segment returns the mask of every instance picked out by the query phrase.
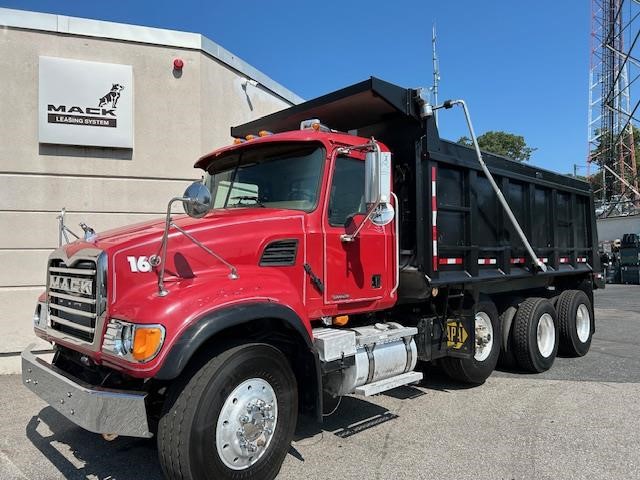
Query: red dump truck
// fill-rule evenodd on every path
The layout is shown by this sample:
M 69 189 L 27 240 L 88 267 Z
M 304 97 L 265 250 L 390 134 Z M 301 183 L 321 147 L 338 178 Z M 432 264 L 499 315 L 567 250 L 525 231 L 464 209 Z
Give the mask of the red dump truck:
M 593 289 L 602 286 L 592 194 L 588 183 L 480 151 L 464 101 L 430 105 L 423 90 L 402 88 L 374 78 L 231 129 L 233 144 L 201 157 L 195 164 L 205 177 L 168 203 L 166 218 L 97 234 L 84 224 L 84 238 L 60 246 L 48 259 L 46 292 L 39 298 L 33 319 L 36 335 L 51 342 L 56 353 L 50 365 L 27 350 L 23 353 L 23 383 L 73 423 L 109 438 L 116 436 L 156 437 L 162 469 L 169 479 L 262 479 L 275 477 L 287 453 L 299 414 L 322 420 L 323 409 L 343 395 L 371 396 L 402 385 L 420 383 L 426 362 L 437 362 L 453 380 L 480 385 L 493 371 L 500 357 L 514 368 L 536 373 L 550 369 L 559 350 L 572 357 L 587 354 L 594 330 Z M 459 107 L 466 116 L 474 149 L 439 139 L 434 110 Z M 171 206 L 182 203 L 187 214 L 173 215 Z M 61 240 L 70 231 L 61 219 Z

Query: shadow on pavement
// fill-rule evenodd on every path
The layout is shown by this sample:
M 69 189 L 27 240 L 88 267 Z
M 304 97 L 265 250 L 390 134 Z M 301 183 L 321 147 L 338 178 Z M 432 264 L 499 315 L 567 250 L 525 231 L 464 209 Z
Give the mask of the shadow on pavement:
M 337 399 L 324 397 L 324 412 L 332 412 L 335 408 L 335 413 L 324 417 L 322 425 L 306 417 L 301 417 L 296 430 L 294 441 L 299 442 L 305 442 L 312 437 L 328 433 L 341 438 L 347 438 L 379 425 L 400 418 L 396 414 L 381 406 L 368 401 L 363 397 L 345 396 L 337 407 Z M 437 368 L 431 367 L 425 370 L 425 378 L 416 386 L 403 386 L 385 392 L 381 395 L 405 401 L 413 401 L 428 394 L 429 390 L 445 392 L 468 389 L 472 386 L 453 381 Z M 299 460 L 304 461 L 301 455 L 293 446 L 289 453 Z
M 158 462 L 155 439 L 142 439 L 127 437 L 119 437 L 111 442 L 105 441 L 100 435 L 88 432 L 74 425 L 51 407 L 46 407 L 40 411 L 39 415 L 32 417 L 26 427 L 26 435 L 29 440 L 55 467 L 67 479 L 85 479 L 91 475 L 99 479 L 120 480 L 160 480 L 164 478 Z M 42 428 L 41 423 L 45 424 L 47 428 Z M 51 433 L 42 433 L 48 429 Z

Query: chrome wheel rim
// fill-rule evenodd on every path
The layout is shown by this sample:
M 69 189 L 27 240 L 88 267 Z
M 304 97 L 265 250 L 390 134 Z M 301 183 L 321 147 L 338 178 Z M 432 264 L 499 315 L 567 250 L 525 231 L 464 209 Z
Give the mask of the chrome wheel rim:
M 537 341 L 538 349 L 541 355 L 546 358 L 550 356 L 553 351 L 555 344 L 555 328 L 553 319 L 551 315 L 546 313 L 540 317 L 537 328 Z
M 241 383 L 232 391 L 223 404 L 218 420 L 216 430 L 216 448 L 221 461 L 229 468 L 235 470 L 244 470 L 255 464 L 267 451 L 272 440 L 278 420 L 277 399 L 275 392 L 272 387 L 266 380 L 259 378 L 252 378 Z
M 493 331 L 491 319 L 487 313 L 483 312 L 477 312 L 475 316 L 475 340 L 476 338 L 474 359 L 480 362 L 486 360 L 489 356 L 493 347 Z
M 590 313 L 588 307 L 584 304 L 580 304 L 577 309 L 576 314 L 576 328 L 578 339 L 583 343 L 587 342 L 589 337 L 591 328 Z

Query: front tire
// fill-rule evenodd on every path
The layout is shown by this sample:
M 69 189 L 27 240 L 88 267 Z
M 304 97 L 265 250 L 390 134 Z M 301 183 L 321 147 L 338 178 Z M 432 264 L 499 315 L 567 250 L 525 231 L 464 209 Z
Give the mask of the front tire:
M 495 368 L 500 352 L 500 324 L 496 307 L 490 300 L 483 300 L 477 303 L 475 318 L 476 343 L 474 357 L 469 359 L 463 359 L 451 357 L 446 357 L 441 360 L 442 368 L 449 377 L 460 382 L 478 385 L 483 383 L 491 374 Z
M 161 465 L 167 478 L 191 480 L 272 479 L 277 475 L 289 448 L 296 424 L 297 412 L 297 389 L 295 377 L 286 358 L 280 351 L 270 345 L 254 343 L 237 346 L 225 351 L 208 362 L 191 376 L 172 386 L 158 428 L 158 446 Z
M 551 368 L 557 354 L 559 336 L 555 309 L 550 301 L 544 298 L 527 298 L 519 307 L 514 319 L 513 332 L 514 353 L 518 364 L 524 370 L 538 374 Z
M 560 334 L 560 347 L 563 354 L 577 357 L 584 356 L 589 350 L 592 338 L 593 329 L 593 309 L 590 301 L 586 293 L 581 290 L 565 290 L 558 297 L 556 305 Z

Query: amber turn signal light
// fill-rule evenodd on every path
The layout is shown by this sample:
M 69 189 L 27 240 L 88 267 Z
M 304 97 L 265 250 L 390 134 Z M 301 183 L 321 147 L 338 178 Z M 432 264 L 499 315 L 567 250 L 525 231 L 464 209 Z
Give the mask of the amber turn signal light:
M 133 358 L 139 361 L 145 361 L 155 356 L 159 350 L 164 339 L 164 333 L 162 329 L 158 327 L 144 328 L 136 328 L 135 333 L 132 352 Z
M 349 320 L 349 316 L 347 315 L 340 315 L 342 316 L 337 316 L 333 318 L 333 325 L 338 326 L 346 326 Z

